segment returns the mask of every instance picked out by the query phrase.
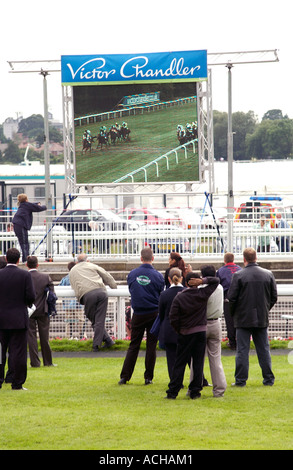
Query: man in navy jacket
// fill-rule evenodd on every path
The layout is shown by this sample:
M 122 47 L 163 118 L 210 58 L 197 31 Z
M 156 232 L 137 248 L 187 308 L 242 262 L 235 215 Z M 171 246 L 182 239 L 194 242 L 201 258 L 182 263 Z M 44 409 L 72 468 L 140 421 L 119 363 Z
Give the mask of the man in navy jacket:
M 30 273 L 22 269 L 18 268 L 20 253 L 15 247 L 7 250 L 6 257 L 7 263 L 6 267 L 0 270 L 0 351 L 0 389 L 4 380 L 4 373 L 7 349 L 9 352 L 9 364 L 12 374 L 12 389 L 21 389 L 26 379 L 27 371 L 27 341 L 28 325 L 29 321 L 27 307 L 32 305 L 35 300 L 35 293 Z
M 120 376 L 120 386 L 130 380 L 135 366 L 142 339 L 146 330 L 147 335 L 144 378 L 146 386 L 152 383 L 156 358 L 156 351 L 157 337 L 151 334 L 150 330 L 158 314 L 159 297 L 164 288 L 164 280 L 163 275 L 156 270 L 152 265 L 154 259 L 152 249 L 146 248 L 141 251 L 141 266 L 131 271 L 128 276 L 127 281 L 131 297 L 131 304 L 133 311 L 131 326 L 131 340 L 123 366 Z

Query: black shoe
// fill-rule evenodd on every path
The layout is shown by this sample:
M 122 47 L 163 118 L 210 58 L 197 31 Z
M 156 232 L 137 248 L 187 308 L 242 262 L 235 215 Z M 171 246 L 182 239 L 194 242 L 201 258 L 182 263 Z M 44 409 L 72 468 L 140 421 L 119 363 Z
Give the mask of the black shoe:
M 232 387 L 236 386 L 237 387 L 245 387 L 246 385 L 246 383 L 235 383 L 237 382 L 231 384 Z
M 191 396 L 190 394 L 190 397 L 192 400 L 197 399 L 201 397 L 201 394 L 199 393 L 195 395 L 193 395 Z
M 153 384 L 152 380 L 148 379 L 145 379 L 145 385 Z
M 167 395 L 163 398 L 168 399 L 170 399 L 175 400 L 176 398 L 176 397 L 171 395 Z
M 100 352 L 100 348 L 98 347 L 93 347 L 92 351 L 95 352 Z
M 203 382 L 203 387 L 212 387 L 212 385 L 207 382 L 209 381 L 205 380 L 204 384 Z
M 120 385 L 126 384 L 127 383 L 127 379 L 123 378 L 121 378 L 118 383 Z

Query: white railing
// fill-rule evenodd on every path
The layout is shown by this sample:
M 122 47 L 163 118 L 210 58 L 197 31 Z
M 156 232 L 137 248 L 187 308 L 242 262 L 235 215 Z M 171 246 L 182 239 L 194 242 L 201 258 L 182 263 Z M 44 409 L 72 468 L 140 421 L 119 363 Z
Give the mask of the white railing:
M 74 338 L 81 339 L 85 332 L 87 338 L 91 339 L 93 335 L 91 324 L 84 316 L 82 307 L 76 303 L 74 292 L 71 287 L 60 286 L 56 286 L 55 291 L 58 298 L 57 305 L 57 315 L 51 319 L 50 328 L 50 338 Z M 268 330 L 270 339 L 278 338 L 287 339 L 293 336 L 293 285 L 278 285 L 278 300 L 270 313 L 270 324 Z M 125 339 L 127 336 L 125 314 L 126 316 L 126 306 L 130 304 L 130 298 L 129 291 L 127 286 L 119 286 L 118 289 L 111 289 L 107 288 L 109 299 L 106 321 L 106 329 L 112 337 L 119 339 Z M 221 320 L 222 328 L 222 338 L 225 339 L 227 335 L 224 317 L 222 316 Z
M 175 227 L 173 231 L 171 226 L 167 228 L 159 225 L 139 226 L 137 230 L 97 231 L 74 231 L 74 233 L 54 227 L 51 233 L 53 242 L 53 253 L 54 259 L 68 260 L 74 255 L 83 252 L 90 254 L 92 258 L 119 258 L 128 259 L 139 256 L 141 249 L 150 245 L 157 257 L 166 257 L 172 251 L 180 252 L 185 258 L 217 257 L 222 258 L 227 246 L 227 229 L 222 227 L 219 233 L 213 229 L 204 229 L 198 230 Z M 269 245 L 264 245 L 264 250 L 260 255 L 272 257 L 292 257 L 291 247 L 293 242 L 293 229 L 272 229 L 269 236 Z M 256 229 L 245 229 L 234 232 L 233 245 L 233 252 L 240 255 L 245 247 L 250 246 L 258 249 L 259 243 L 262 233 Z M 42 259 L 47 255 L 47 241 L 45 229 L 32 230 L 29 234 L 30 251 Z M 9 247 L 15 246 L 19 248 L 17 238 L 13 232 L 0 232 L 0 251 L 3 255 Z M 288 237 L 289 243 L 289 250 L 280 251 L 276 241 L 281 237 Z
M 179 251 L 185 259 L 212 258 L 222 259 L 227 247 L 227 225 L 224 218 L 216 227 L 212 216 L 205 217 L 190 210 L 188 217 L 183 218 L 183 211 L 178 210 L 178 217 L 170 215 L 170 219 L 144 220 L 129 219 L 129 212 L 124 213 L 125 218 L 111 221 L 93 221 L 87 220 L 79 223 L 76 218 L 63 224 L 61 216 L 56 225 L 53 217 L 53 227 L 50 233 L 52 240 L 52 253 L 47 253 L 47 247 L 46 228 L 43 215 L 34 215 L 35 224 L 29 232 L 30 252 L 35 254 L 42 260 L 49 254 L 53 256 L 55 260 L 68 260 L 80 252 L 85 252 L 91 255 L 92 259 L 129 259 L 139 257 L 141 249 L 147 246 L 151 246 L 156 258 L 165 257 L 172 251 Z M 281 229 L 272 226 L 269 232 L 263 232 L 256 223 L 235 221 L 233 225 L 233 251 L 235 255 L 241 255 L 245 247 L 251 246 L 260 251 L 262 257 L 289 259 L 293 256 L 293 227 Z M 2 219 L 0 234 L 0 254 L 5 254 L 7 248 L 14 246 L 19 247 L 16 237 L 11 226 L 10 218 L 6 215 Z
M 152 110 L 155 111 L 162 108 L 192 102 L 196 100 L 196 96 L 192 96 L 190 97 L 182 98 L 175 100 L 148 104 L 137 106 L 124 108 L 113 111 L 83 116 L 74 119 L 75 126 L 87 125 L 93 123 L 102 122 L 106 120 L 121 118 L 133 114 L 143 114 L 144 111 L 148 111 Z
M 156 175 L 159 179 L 159 164 L 162 160 L 166 160 L 166 167 L 169 171 L 169 159 L 175 157 L 176 164 L 180 163 L 179 162 L 178 157 L 178 153 L 180 150 L 184 150 L 185 159 L 189 158 L 188 157 L 187 148 L 191 144 L 193 148 L 193 154 L 196 151 L 195 144 L 199 139 L 194 139 L 179 146 L 160 156 L 143 166 L 133 171 L 126 174 L 113 182 L 115 183 L 119 183 L 128 179 L 130 179 L 133 184 L 135 176 L 140 173 L 144 173 L 144 181 L 147 182 L 148 180 L 148 171 L 152 166 L 156 166 Z

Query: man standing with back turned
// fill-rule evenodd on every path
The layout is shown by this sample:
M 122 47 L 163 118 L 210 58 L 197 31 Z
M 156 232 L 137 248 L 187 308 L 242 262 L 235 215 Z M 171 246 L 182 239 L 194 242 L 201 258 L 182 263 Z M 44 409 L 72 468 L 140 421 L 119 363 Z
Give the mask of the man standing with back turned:
M 152 384 L 154 370 L 156 359 L 156 353 L 157 337 L 149 332 L 158 314 L 159 297 L 164 288 L 164 280 L 163 275 L 156 270 L 152 265 L 154 259 L 152 249 L 146 248 L 141 251 L 141 266 L 132 270 L 129 274 L 127 280 L 131 297 L 131 304 L 133 311 L 131 326 L 131 340 L 123 366 L 121 371 L 119 385 L 126 384 L 131 378 L 136 362 L 140 347 L 145 331 L 147 332 L 144 379 L 146 385 Z
M 6 257 L 7 263 L 6 267 L 0 270 L 0 374 L 0 389 L 4 380 L 4 372 L 7 349 L 9 352 L 9 366 L 12 372 L 12 389 L 23 389 L 27 374 L 27 339 L 29 319 L 27 307 L 32 305 L 35 300 L 35 293 L 30 273 L 17 267 L 20 257 L 20 252 L 15 248 L 11 248 L 7 250 Z
M 241 269 L 241 267 L 234 263 L 234 253 L 227 252 L 224 256 L 224 266 L 220 267 L 216 274 L 219 278 L 224 292 L 224 315 L 226 324 L 227 334 L 229 342 L 228 345 L 232 350 L 236 350 L 236 332 L 232 316 L 231 317 L 229 302 L 227 296 L 233 274 Z
M 41 364 L 38 353 L 37 331 L 38 329 L 42 356 L 44 366 L 53 366 L 52 359 L 52 354 L 49 341 L 50 319 L 48 312 L 47 293 L 46 288 L 53 292 L 54 292 L 54 287 L 52 279 L 48 273 L 40 272 L 38 270 L 38 258 L 35 256 L 27 256 L 27 266 L 33 282 L 36 296 L 35 302 L 36 310 L 31 316 L 29 320 L 28 342 L 31 367 L 40 367 Z
M 256 262 L 256 251 L 252 248 L 246 248 L 243 253 L 244 261 L 244 269 L 234 273 L 228 293 L 229 303 L 236 330 L 236 358 L 235 381 L 235 386 L 245 386 L 248 378 L 250 339 L 251 334 L 254 342 L 259 363 L 262 370 L 263 380 L 264 385 L 274 385 L 274 375 L 271 368 L 271 360 L 269 343 L 267 330 L 269 322 L 269 312 L 277 300 L 277 289 L 275 280 L 271 271 L 261 268 Z

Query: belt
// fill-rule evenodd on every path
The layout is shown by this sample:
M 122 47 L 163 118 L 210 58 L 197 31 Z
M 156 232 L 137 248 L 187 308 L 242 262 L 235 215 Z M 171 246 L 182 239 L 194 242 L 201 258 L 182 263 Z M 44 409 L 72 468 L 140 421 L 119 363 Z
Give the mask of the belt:
M 206 320 L 208 321 L 215 321 L 219 319 L 219 317 L 217 318 L 212 318 Z

